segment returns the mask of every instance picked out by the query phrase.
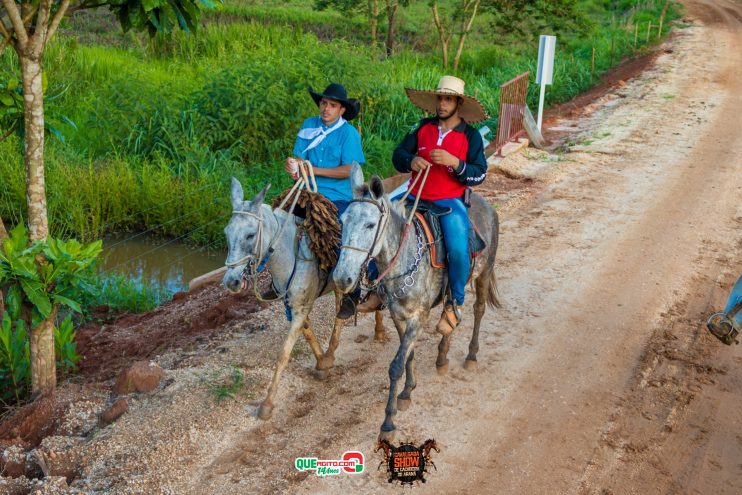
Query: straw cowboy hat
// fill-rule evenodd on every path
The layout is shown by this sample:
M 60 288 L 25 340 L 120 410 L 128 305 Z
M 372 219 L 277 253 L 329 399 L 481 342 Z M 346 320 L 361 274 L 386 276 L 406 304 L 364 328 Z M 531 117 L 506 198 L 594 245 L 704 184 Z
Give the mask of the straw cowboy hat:
M 349 121 L 355 118 L 358 114 L 360 110 L 360 102 L 357 100 L 348 98 L 346 90 L 341 84 L 336 83 L 332 83 L 326 87 L 323 93 L 316 93 L 310 86 L 309 92 L 318 107 L 323 97 L 340 102 L 345 109 L 343 116 L 345 120 Z
M 463 100 L 458 109 L 459 116 L 469 123 L 475 123 L 488 119 L 489 117 L 481 103 L 475 98 L 464 94 L 464 90 L 465 82 L 457 77 L 451 76 L 443 76 L 440 80 L 436 90 L 420 90 L 408 88 L 405 89 L 407 96 L 413 104 L 428 113 L 436 114 L 437 104 L 437 97 L 440 95 L 454 95 L 459 97 Z

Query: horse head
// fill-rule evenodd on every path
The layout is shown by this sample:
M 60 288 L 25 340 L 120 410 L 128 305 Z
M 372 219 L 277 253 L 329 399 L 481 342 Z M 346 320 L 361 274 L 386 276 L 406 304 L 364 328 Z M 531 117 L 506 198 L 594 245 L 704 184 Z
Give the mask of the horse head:
M 269 240 L 262 236 L 262 219 L 261 208 L 266 194 L 270 186 L 270 182 L 250 201 L 245 201 L 242 185 L 237 179 L 232 178 L 231 191 L 232 216 L 224 231 L 227 239 L 228 253 L 226 262 L 227 270 L 223 279 L 224 284 L 230 292 L 237 293 L 246 288 L 246 272 L 257 262 L 264 250 Z
M 336 287 L 345 293 L 350 292 L 357 285 L 362 269 L 369 259 L 375 257 L 381 248 L 381 238 L 387 222 L 390 208 L 388 199 L 385 197 L 383 184 L 380 178 L 376 176 L 372 178 L 368 185 L 363 182 L 363 176 L 359 165 L 354 165 L 351 172 L 351 182 L 353 190 L 353 199 L 341 217 L 341 221 L 343 226 L 341 251 L 332 276 Z

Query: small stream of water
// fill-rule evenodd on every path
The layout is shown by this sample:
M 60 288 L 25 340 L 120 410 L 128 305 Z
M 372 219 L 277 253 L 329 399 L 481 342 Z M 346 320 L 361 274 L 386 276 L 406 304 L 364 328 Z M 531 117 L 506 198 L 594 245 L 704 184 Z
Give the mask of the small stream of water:
M 188 282 L 193 278 L 223 266 L 227 252 L 218 250 L 207 251 L 176 242 L 164 245 L 169 240 L 141 237 L 133 239 L 121 237 L 109 237 L 104 240 L 104 246 L 101 258 L 101 268 L 105 271 L 113 271 L 125 274 L 138 283 L 144 282 L 174 292 L 188 290 Z

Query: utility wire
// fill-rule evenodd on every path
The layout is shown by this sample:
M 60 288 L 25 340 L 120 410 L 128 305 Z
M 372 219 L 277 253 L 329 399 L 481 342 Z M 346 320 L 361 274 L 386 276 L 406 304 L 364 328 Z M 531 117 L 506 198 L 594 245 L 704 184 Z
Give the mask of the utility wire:
M 113 271 L 120 267 L 149 254 L 158 250 L 179 240 L 184 238 L 196 231 L 200 229 L 216 222 L 225 219 L 226 215 L 218 217 L 211 221 L 201 225 L 182 235 L 172 239 L 152 249 L 131 258 L 123 262 L 116 265 L 108 270 L 106 271 Z

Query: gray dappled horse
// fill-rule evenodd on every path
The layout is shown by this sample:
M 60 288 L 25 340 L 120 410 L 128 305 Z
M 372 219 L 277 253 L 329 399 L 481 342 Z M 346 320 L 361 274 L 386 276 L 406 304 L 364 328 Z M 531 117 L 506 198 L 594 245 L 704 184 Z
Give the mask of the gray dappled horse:
M 248 287 L 247 276 L 254 276 L 257 263 L 267 257 L 265 268 L 271 274 L 276 291 L 281 294 L 286 293 L 287 312 L 290 316 L 290 328 L 278 358 L 274 375 L 266 396 L 259 407 L 258 414 L 259 419 L 270 419 L 281 373 L 287 365 L 291 352 L 300 333 L 304 335 L 317 361 L 315 377 L 323 380 L 334 363 L 334 353 L 339 343 L 342 320 L 336 320 L 327 350 L 324 354 L 310 325 L 308 316 L 316 299 L 322 295 L 336 290 L 328 272 L 321 270 L 316 258 L 309 248 L 305 235 L 297 245 L 296 240 L 298 227 L 292 215 L 282 232 L 281 226 L 289 213 L 279 209 L 273 209 L 263 202 L 270 184 L 266 185 L 252 201 L 245 201 L 242 186 L 238 180 L 233 178 L 231 188 L 232 216 L 225 230 L 228 245 L 227 270 L 222 281 L 230 292 L 238 293 Z M 384 330 L 381 324 L 381 315 L 377 313 L 375 336 L 376 341 L 384 341 Z M 270 244 L 275 250 L 267 255 Z M 336 295 L 336 308 L 340 295 L 339 291 Z
M 363 268 L 369 258 L 374 258 L 380 272 L 387 270 L 399 249 L 398 258 L 381 282 L 380 294 L 389 309 L 400 338 L 400 346 L 389 367 L 390 387 L 385 419 L 381 427 L 380 439 L 392 440 L 395 428 L 393 421 L 397 409 L 406 410 L 411 402 L 411 392 L 415 388 L 414 345 L 419 332 L 426 322 L 431 308 L 443 301 L 447 280 L 447 268 L 432 268 L 425 239 L 415 235 L 413 229 L 401 245 L 406 218 L 403 206 L 389 199 L 379 178 L 375 177 L 365 186 L 360 169 L 354 169 L 351 174 L 354 198 L 342 217 L 343 228 L 341 253 L 333 275 L 335 286 L 347 293 L 357 285 Z M 499 307 L 496 292 L 494 265 L 498 241 L 498 217 L 496 211 L 480 196 L 473 193 L 469 216 L 487 243 L 485 251 L 477 257 L 472 275 L 476 292 L 474 307 L 474 327 L 464 368 L 471 370 L 475 368 L 478 349 L 478 334 L 486 303 L 491 307 Z M 439 373 L 445 373 L 448 366 L 447 356 L 450 340 L 449 334 L 440 340 L 436 365 Z M 398 381 L 406 369 L 406 379 L 404 388 L 397 398 Z

